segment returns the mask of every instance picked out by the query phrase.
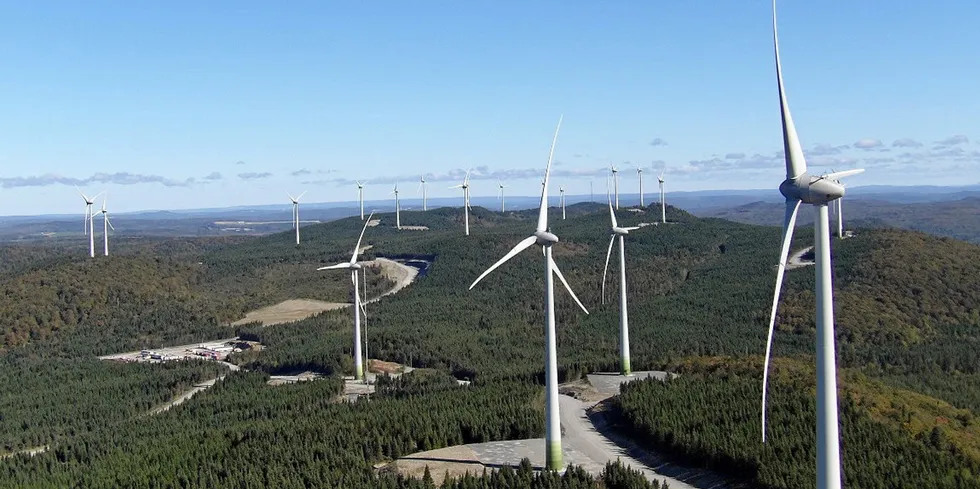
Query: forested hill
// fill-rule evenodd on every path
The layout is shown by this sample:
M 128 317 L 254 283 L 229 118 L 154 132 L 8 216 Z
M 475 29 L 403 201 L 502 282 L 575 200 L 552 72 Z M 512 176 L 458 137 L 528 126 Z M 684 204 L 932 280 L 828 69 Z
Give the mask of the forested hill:
M 471 211 L 471 237 L 464 236 L 461 209 L 401 212 L 402 225 L 428 228 L 398 230 L 390 213 L 365 232 L 365 257 L 423 258 L 433 263 L 413 285 L 368 307 L 366 337 L 371 357 L 440 370 L 475 381 L 473 392 L 439 388 L 408 397 L 387 399 L 369 411 L 407 424 L 383 428 L 356 409 L 326 406 L 338 387 L 332 382 L 268 390 L 262 374 L 309 369 L 328 374 L 351 372 L 351 312 L 339 309 L 288 325 L 231 328 L 225 324 L 247 310 L 293 297 L 347 301 L 350 281 L 343 273 L 315 272 L 315 267 L 347 260 L 363 223 L 355 217 L 302 228 L 303 244 L 295 246 L 291 232 L 242 240 L 186 240 L 126 245 L 116 256 L 87 260 L 83 250 L 40 249 L 35 256 L 26 247 L 0 251 L 16 260 L 0 269 L 0 324 L 9 338 L 2 358 L 10 372 L 0 386 L 18 394 L 0 422 L 0 433 L 18 433 L 19 422 L 37 410 L 62 420 L 55 432 L 42 425 L 3 441 L 13 450 L 36 442 L 61 444 L 56 452 L 18 463 L 4 481 L 42 487 L 86 476 L 93 486 L 124 480 L 143 487 L 142 479 L 128 479 L 141 458 L 169 461 L 160 466 L 159 477 L 201 481 L 220 465 L 243 470 L 216 485 L 233 485 L 257 477 L 245 468 L 263 465 L 267 479 L 332 481 L 356 467 L 357 487 L 372 487 L 371 463 L 411 451 L 465 441 L 531 436 L 540 429 L 539 391 L 543 370 L 542 257 L 534 248 L 521 254 L 468 291 L 471 281 L 533 231 L 536 215 L 532 211 L 500 213 L 477 207 Z M 939 472 L 956 466 L 962 454 L 942 455 L 953 449 L 976 455 L 969 437 L 970 413 L 980 412 L 980 282 L 980 246 L 903 230 L 857 229 L 854 237 L 833 241 L 839 362 L 849 377 L 882 386 L 869 413 L 847 417 L 855 422 L 874 421 L 879 454 L 898 446 L 917 457 L 940 457 L 924 462 Z M 655 225 L 659 208 L 618 211 L 621 226 L 646 225 L 626 238 L 633 369 L 678 368 L 695 359 L 721 355 L 756 366 L 762 356 L 779 243 L 780 229 L 693 216 L 669 206 L 666 224 Z M 76 421 L 45 402 L 64 382 L 20 383 L 24 375 L 48 375 L 108 385 L 113 378 L 129 392 L 153 374 L 121 367 L 110 378 L 97 374 L 98 362 L 66 361 L 53 371 L 39 360 L 51 354 L 90 359 L 97 353 L 143 343 L 164 344 L 220 333 L 260 340 L 265 348 L 232 356 L 246 370 L 156 421 L 94 422 L 83 414 Z M 618 258 L 612 257 L 604 305 L 599 284 L 608 245 L 609 216 L 605 205 L 581 204 L 569 207 L 567 221 L 551 208 L 551 230 L 562 240 L 553 248 L 556 262 L 591 314 L 581 312 L 557 283 L 558 363 L 565 380 L 587 372 L 618 369 Z M 814 268 L 804 267 L 788 271 L 775 346 L 780 365 L 812 365 Z M 915 406 L 887 418 L 879 412 L 906 392 L 923 394 L 920 406 L 949 402 L 947 412 L 966 420 L 944 425 L 955 444 L 909 445 L 928 428 L 900 429 Z M 422 398 L 433 413 L 455 413 L 452 406 L 498 406 L 498 411 L 459 411 L 458 430 L 445 428 L 435 416 L 410 422 Z M 756 395 L 757 369 L 745 369 L 737 386 L 709 386 L 728 395 Z M 191 364 L 186 371 L 151 381 L 173 391 L 209 372 Z M 330 474 L 316 472 L 317 457 L 275 444 L 295 442 L 328 453 L 356 450 L 356 454 L 327 455 Z M 98 413 L 114 391 L 103 387 L 74 402 L 102 407 L 78 412 Z M 364 430 L 373 443 L 361 453 L 362 440 L 347 435 L 338 418 Z M 680 396 L 701 390 L 695 379 L 662 392 Z M 812 245 L 812 233 L 802 227 L 795 237 L 794 250 Z M 748 401 L 736 422 L 758 423 Z M 144 395 L 124 413 L 136 412 L 158 399 Z M 754 459 L 733 447 L 712 456 Z M 166 444 L 141 440 L 141 436 L 165 436 Z M 288 418 L 252 422 L 288 410 Z M 520 416 L 523 421 L 507 430 L 508 416 Z M 43 479 L 44 467 L 58 467 L 55 476 Z M 788 382 L 782 367 L 774 382 Z M 375 276 L 372 288 L 385 285 Z M 206 432 L 207 444 L 196 442 Z

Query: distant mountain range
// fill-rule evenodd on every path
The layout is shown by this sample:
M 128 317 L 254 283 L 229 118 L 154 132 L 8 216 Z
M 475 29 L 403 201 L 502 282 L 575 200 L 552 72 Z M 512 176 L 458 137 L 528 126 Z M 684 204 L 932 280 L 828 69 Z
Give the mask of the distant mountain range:
M 864 227 L 894 227 L 920 231 L 940 236 L 945 236 L 980 244 L 980 196 L 974 196 L 946 201 L 929 201 L 909 203 L 898 203 L 859 197 L 845 198 L 842 205 L 845 228 Z M 781 202 L 767 202 L 760 201 L 734 207 L 701 208 L 693 213 L 701 217 L 716 217 L 739 222 L 766 225 L 779 225 L 783 219 L 784 207 Z M 797 226 L 813 224 L 813 212 L 800 212 Z M 836 223 L 836 215 L 830 216 Z
M 849 188 L 844 203 L 845 222 L 851 225 L 891 226 L 918 230 L 980 243 L 980 184 L 964 186 L 869 186 Z M 114 223 L 118 234 L 129 235 L 185 236 L 244 234 L 266 234 L 291 228 L 290 204 L 265 205 L 177 210 L 153 210 L 114 214 Z M 783 211 L 782 198 L 776 189 L 755 189 L 751 190 L 715 190 L 668 192 L 666 198 L 668 203 L 702 217 L 718 217 L 751 224 L 780 225 Z M 82 215 L 74 214 L 0 217 L 0 241 L 80 237 L 83 233 Z M 326 222 L 358 214 L 357 201 L 328 203 L 305 203 L 300 207 L 303 223 Z M 506 196 L 507 210 L 518 210 L 537 207 L 539 196 Z M 390 212 L 394 210 L 393 199 L 365 201 L 365 211 Z M 499 210 L 500 202 L 496 197 L 473 197 L 470 205 Z M 429 198 L 427 207 L 459 206 L 462 198 Z M 606 200 L 604 195 L 566 195 L 567 206 L 580 202 Z M 402 211 L 421 211 L 421 198 L 402 199 Z M 620 204 L 630 206 L 639 204 L 638 193 L 620 193 Z M 644 203 L 649 205 L 659 200 L 656 192 L 645 195 Z M 800 223 L 812 222 L 812 217 L 806 211 L 800 215 Z M 557 196 L 552 196 L 552 204 L 557 204 Z

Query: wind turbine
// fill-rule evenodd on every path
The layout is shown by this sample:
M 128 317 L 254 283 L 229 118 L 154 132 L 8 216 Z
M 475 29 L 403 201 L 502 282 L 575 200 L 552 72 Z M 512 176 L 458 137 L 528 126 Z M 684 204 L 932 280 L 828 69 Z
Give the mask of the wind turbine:
M 360 216 L 361 220 L 364 220 L 364 207 L 363 190 L 364 186 L 367 182 L 356 181 L 358 189 L 358 193 L 360 212 Z
M 546 466 L 547 470 L 561 470 L 563 466 L 558 398 L 558 393 L 553 276 L 557 276 L 580 308 L 588 314 L 587 310 L 577 298 L 560 271 L 552 256 L 552 246 L 559 241 L 558 237 L 550 232 L 548 224 L 547 187 L 554 149 L 562 119 L 560 118 L 554 135 L 543 184 L 536 230 L 533 235 L 523 240 L 502 258 L 479 276 L 470 287 L 471 289 L 491 272 L 524 250 L 535 245 L 541 246 L 544 256 L 545 294 L 544 299 L 546 326 Z
M 664 180 L 665 166 L 658 177 L 660 193 L 660 198 L 662 210 L 662 223 L 666 223 L 665 202 L 665 195 L 664 188 L 665 178 Z
M 470 204 L 469 193 L 469 181 L 470 171 L 467 171 L 462 184 L 450 187 L 450 189 L 456 188 L 460 188 L 463 190 L 464 206 L 464 217 L 465 235 L 469 237 L 469 219 L 468 221 Z
M 643 181 L 642 174 L 642 168 L 638 167 L 637 172 L 639 184 L 639 193 L 640 207 L 644 207 Z
M 614 165 L 610 165 L 610 168 L 613 180 L 614 187 L 615 205 L 615 209 L 619 211 L 619 206 L 618 183 L 618 169 Z
M 76 186 L 76 189 L 85 202 L 86 206 L 84 221 L 85 225 L 85 232 L 89 237 L 90 253 L 90 257 L 94 258 L 95 254 L 94 241 L 94 214 L 93 207 L 95 199 L 105 192 L 101 192 L 90 198 L 83 193 Z
M 391 194 L 394 195 L 395 201 L 396 224 L 396 228 L 400 230 L 401 229 L 400 224 L 400 206 L 399 193 L 397 183 L 395 183 L 394 188 Z
M 418 191 L 420 191 L 422 196 L 422 210 L 427 212 L 427 206 L 426 185 L 425 187 L 426 182 L 423 174 L 420 177 L 420 185 Z
M 560 197 L 560 203 L 562 214 L 562 220 L 566 220 L 565 201 L 565 191 L 562 185 L 559 187 Z
M 295 236 L 296 244 L 299 245 L 300 243 L 300 233 L 299 229 L 300 225 L 299 214 L 299 199 L 307 192 L 305 191 L 294 198 L 289 192 L 286 192 L 292 204 L 293 221 L 295 232 Z
M 103 196 L 103 202 L 101 212 L 99 212 L 103 215 L 104 221 L 104 256 L 109 256 L 109 244 L 108 234 L 110 227 L 113 231 L 114 229 L 109 219 L 109 214 L 107 210 L 106 203 L 107 196 Z
M 505 204 L 504 189 L 505 187 L 499 180 L 497 181 L 499 190 L 498 197 L 498 198 L 501 202 L 501 213 L 505 213 Z
M 768 333 L 764 371 L 762 402 L 762 439 L 765 443 L 767 382 L 776 312 L 783 278 L 798 211 L 801 203 L 811 204 L 816 208 L 815 231 L 816 306 L 817 414 L 817 488 L 839 489 L 842 483 L 840 457 L 835 345 L 828 203 L 837 200 L 845 194 L 845 189 L 837 180 L 864 171 L 860 169 L 843 171 L 820 176 L 808 175 L 803 152 L 790 112 L 783 84 L 776 23 L 776 6 L 773 0 L 773 36 L 776 72 L 780 102 L 786 171 L 786 179 L 778 186 L 786 201 L 783 234 Z
M 631 231 L 638 229 L 640 227 L 619 227 L 612 204 L 606 196 L 611 220 L 611 237 L 607 251 L 602 283 L 602 301 L 605 302 L 605 279 L 614 242 L 619 238 L 620 300 L 620 340 L 621 374 L 625 376 L 631 375 L 629 348 L 628 318 L 626 284 L 626 273 L 624 243 L 625 236 Z
M 317 271 L 326 270 L 345 269 L 350 270 L 354 294 L 354 351 L 355 375 L 357 380 L 364 380 L 363 362 L 361 348 L 361 301 L 358 286 L 358 274 L 362 269 L 362 265 L 357 260 L 360 248 L 360 244 L 373 214 L 373 211 L 365 223 L 353 251 L 352 256 L 349 262 L 318 268 Z

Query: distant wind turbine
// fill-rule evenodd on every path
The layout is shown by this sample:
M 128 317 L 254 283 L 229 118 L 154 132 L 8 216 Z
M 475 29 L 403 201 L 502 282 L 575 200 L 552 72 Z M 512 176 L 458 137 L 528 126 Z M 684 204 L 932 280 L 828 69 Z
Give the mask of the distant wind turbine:
M 426 185 L 426 181 L 423 174 L 420 178 L 420 184 L 418 189 L 421 193 L 422 199 L 422 210 L 427 212 L 427 204 Z
M 602 300 L 605 301 L 605 280 L 613 245 L 618 237 L 619 243 L 620 299 L 620 341 L 621 375 L 631 375 L 629 342 L 628 319 L 624 238 L 631 231 L 638 229 L 640 227 L 619 227 L 611 201 L 607 201 L 611 220 L 611 237 L 606 258 L 602 281 Z
M 467 171 L 462 184 L 450 187 L 450 189 L 456 188 L 460 188 L 463 190 L 464 208 L 464 217 L 465 235 L 469 236 L 470 233 L 469 228 L 469 214 L 470 204 L 469 181 L 470 171 Z
M 836 212 L 836 218 L 837 230 L 838 238 L 842 239 L 844 236 L 843 224 L 842 203 L 843 198 L 842 197 L 832 202 L 832 210 Z M 847 187 L 839 180 L 835 180 L 835 182 L 843 187 Z
M 562 220 L 566 220 L 565 198 L 565 190 L 562 185 L 559 187 L 560 197 L 560 203 L 562 215 Z
M 637 173 L 639 184 L 639 193 L 640 207 L 645 207 L 644 202 L 643 183 L 642 172 L 643 172 L 642 168 L 637 167 Z
M 346 269 L 350 271 L 354 294 L 354 302 L 353 306 L 354 314 L 354 352 L 355 374 L 356 379 L 363 381 L 364 379 L 363 361 L 361 349 L 361 316 L 362 308 L 358 285 L 358 274 L 363 269 L 361 264 L 356 261 L 360 250 L 360 244 L 373 214 L 371 213 L 364 225 L 353 251 L 352 256 L 349 262 L 318 268 L 317 271 L 324 270 Z
M 662 211 L 662 223 L 666 223 L 665 202 L 665 195 L 664 186 L 665 180 L 664 176 L 666 167 L 665 165 L 658 177 L 658 179 L 660 190 L 660 199 Z
M 395 201 L 396 224 L 396 228 L 400 230 L 401 229 L 400 222 L 400 206 L 399 193 L 397 183 L 395 183 L 394 188 L 391 194 L 394 195 Z
M 612 175 L 614 188 L 615 205 L 615 209 L 619 211 L 619 205 L 618 182 L 618 170 L 614 165 L 610 165 L 610 170 Z
M 114 228 L 111 223 L 109 217 L 109 213 L 107 209 L 106 204 L 107 196 L 104 195 L 103 198 L 101 213 L 104 219 L 104 256 L 109 256 L 109 231 L 110 227 L 114 232 Z
M 356 181 L 358 189 L 358 193 L 360 212 L 360 216 L 361 220 L 364 220 L 364 205 L 363 190 L 364 186 L 367 182 Z
M 299 209 L 299 200 L 307 192 L 305 191 L 294 198 L 288 191 L 286 193 L 290 200 L 292 204 L 293 223 L 295 231 L 295 240 L 297 245 L 301 244 L 300 243 L 300 233 L 299 226 L 300 228 Z
M 524 250 L 535 245 L 541 246 L 544 254 L 544 263 L 545 287 L 544 304 L 546 323 L 546 466 L 547 470 L 561 470 L 563 466 L 559 409 L 554 298 L 554 287 L 553 276 L 557 276 L 580 308 L 588 314 L 587 310 L 577 298 L 560 271 L 552 256 L 552 246 L 559 241 L 558 237 L 550 232 L 548 222 L 547 187 L 556 142 L 561 123 L 561 117 L 554 135 L 543 184 L 536 230 L 533 235 L 523 240 L 502 258 L 479 276 L 470 287 L 471 289 L 491 272 Z
M 505 187 L 499 180 L 497 181 L 499 190 L 498 197 L 501 203 L 501 213 L 505 213 L 505 202 L 504 189 Z
M 95 255 L 94 240 L 94 209 L 93 211 L 94 200 L 105 192 L 101 192 L 90 198 L 83 193 L 76 186 L 76 189 L 85 202 L 86 206 L 84 221 L 85 225 L 84 229 L 89 238 L 90 252 L 89 254 L 92 259 Z
M 817 488 L 840 489 L 842 482 L 835 352 L 833 297 L 831 267 L 829 218 L 827 204 L 845 195 L 844 187 L 836 182 L 841 178 L 863 172 L 859 169 L 818 176 L 808 175 L 804 154 L 790 112 L 783 85 L 776 24 L 776 4 L 773 0 L 773 36 L 777 82 L 780 102 L 786 171 L 786 178 L 778 188 L 786 200 L 783 238 L 779 258 L 767 339 L 762 396 L 762 439 L 765 443 L 766 427 L 766 397 L 769 367 L 776 312 L 783 278 L 798 211 L 802 202 L 816 207 L 815 232 L 816 305 L 817 415 Z

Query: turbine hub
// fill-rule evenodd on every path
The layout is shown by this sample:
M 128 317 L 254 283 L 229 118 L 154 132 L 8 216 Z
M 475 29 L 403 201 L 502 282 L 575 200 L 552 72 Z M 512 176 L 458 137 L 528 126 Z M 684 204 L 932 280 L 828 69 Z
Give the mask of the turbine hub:
M 544 231 L 536 232 L 534 236 L 537 238 L 536 243 L 542 246 L 550 246 L 559 242 L 559 238 L 554 234 L 550 232 Z
M 621 236 L 626 235 L 630 232 L 629 231 L 623 228 L 619 227 L 613 227 L 612 229 L 612 233 Z
M 363 268 L 361 264 L 356 262 L 351 264 L 350 264 L 349 268 L 353 270 L 360 270 Z

